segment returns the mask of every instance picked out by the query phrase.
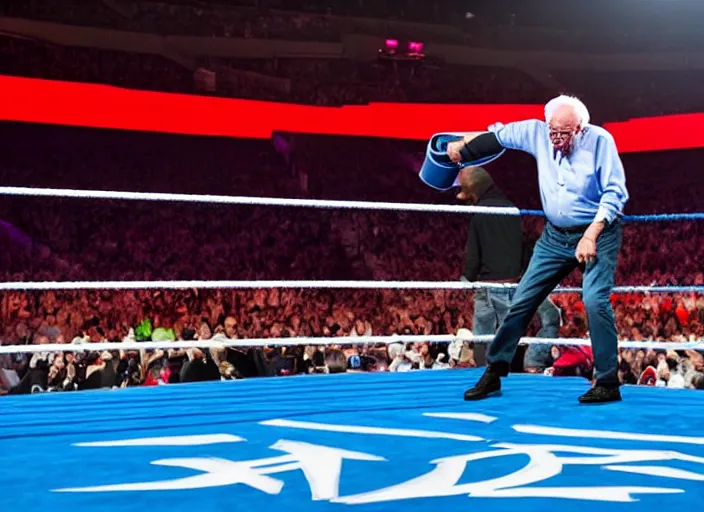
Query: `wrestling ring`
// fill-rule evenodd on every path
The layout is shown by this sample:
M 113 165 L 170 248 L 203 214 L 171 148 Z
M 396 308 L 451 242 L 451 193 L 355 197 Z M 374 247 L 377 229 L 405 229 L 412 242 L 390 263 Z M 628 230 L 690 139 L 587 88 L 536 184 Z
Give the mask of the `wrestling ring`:
M 623 402 L 582 407 L 575 399 L 590 386 L 586 378 L 550 378 L 542 375 L 512 374 L 505 382 L 502 398 L 464 403 L 461 393 L 478 379 L 482 369 L 396 373 L 350 373 L 107 390 L 1 397 L 0 402 L 0 510 L 53 510 L 201 510 L 254 510 L 267 507 L 312 511 L 358 510 L 362 511 L 447 509 L 536 510 L 562 505 L 584 512 L 597 506 L 606 512 L 632 510 L 642 506 L 696 507 L 704 497 L 704 437 L 697 435 L 704 420 L 704 394 L 694 391 L 624 385 Z M 340 208 L 477 214 L 538 215 L 542 212 L 509 208 L 310 200 L 0 187 L 0 194 L 100 200 L 168 201 L 320 208 Z M 90 289 L 283 288 L 456 290 L 516 286 L 492 283 L 416 281 L 114 281 L 106 282 L 0 282 L 1 291 L 81 290 Z M 346 338 L 298 338 L 0 346 L 0 354 L 177 348 L 207 348 L 343 344 Z M 349 337 L 353 344 L 417 342 L 491 341 L 491 336 L 410 335 Z M 704 342 L 648 342 L 623 340 L 620 348 L 704 351 Z M 704 286 L 621 286 L 613 293 L 704 293 Z M 704 213 L 624 217 L 624 222 L 688 221 L 704 219 Z M 587 339 L 523 338 L 522 344 L 590 345 Z M 580 288 L 557 288 L 554 293 L 579 293 Z

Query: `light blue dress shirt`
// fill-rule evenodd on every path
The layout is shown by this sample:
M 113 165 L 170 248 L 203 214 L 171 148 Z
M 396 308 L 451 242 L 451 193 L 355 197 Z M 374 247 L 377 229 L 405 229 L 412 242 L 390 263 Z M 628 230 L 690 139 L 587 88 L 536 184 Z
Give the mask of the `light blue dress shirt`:
M 493 130 L 502 146 L 508 149 L 521 150 L 534 156 L 537 163 L 542 206 L 548 220 L 556 226 L 564 228 L 589 224 L 595 221 L 606 221 L 610 223 L 622 214 L 623 208 L 629 198 L 625 182 L 625 172 L 613 138 L 605 129 L 589 124 L 573 140 L 573 150 L 567 158 L 559 152 L 555 153 L 549 137 L 549 126 L 542 120 L 528 120 L 508 124 Z

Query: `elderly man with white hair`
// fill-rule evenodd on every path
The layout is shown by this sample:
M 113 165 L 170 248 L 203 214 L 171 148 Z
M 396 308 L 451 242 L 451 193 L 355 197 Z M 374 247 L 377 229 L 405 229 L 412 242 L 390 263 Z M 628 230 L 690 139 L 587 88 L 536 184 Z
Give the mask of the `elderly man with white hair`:
M 541 201 L 547 220 L 544 230 L 535 247 L 530 263 L 517 288 L 512 304 L 487 353 L 488 367 L 476 386 L 464 392 L 465 401 L 484 398 L 501 390 L 501 377 L 507 376 L 519 341 L 539 305 L 566 276 L 579 266 L 583 271 L 583 300 L 587 314 L 595 362 L 595 385 L 578 399 L 582 403 L 601 403 L 621 400 L 619 387 L 617 334 L 610 298 L 621 241 L 622 229 L 619 220 L 629 196 L 626 188 L 624 169 L 613 138 L 605 129 L 591 124 L 587 108 L 579 99 L 568 96 L 560 96 L 545 104 L 545 121 L 529 120 L 494 126 L 487 132 L 468 133 L 462 140 L 448 144 L 447 154 L 455 162 L 471 162 L 506 149 L 520 150 L 533 155 L 537 163 Z

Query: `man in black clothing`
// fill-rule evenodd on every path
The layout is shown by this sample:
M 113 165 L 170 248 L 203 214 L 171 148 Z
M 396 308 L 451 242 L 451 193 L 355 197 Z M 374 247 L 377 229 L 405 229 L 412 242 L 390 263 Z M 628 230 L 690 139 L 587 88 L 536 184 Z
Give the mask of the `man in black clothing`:
M 479 214 L 473 215 L 469 225 L 463 280 L 502 283 L 518 283 L 527 259 L 523 246 L 521 220 L 519 215 Z M 476 290 L 473 329 L 474 335 L 494 335 L 507 313 L 516 287 L 506 288 L 482 288 Z M 460 191 L 456 198 L 471 205 L 493 207 L 516 207 L 494 183 L 490 175 L 482 167 L 468 167 L 461 171 L 459 177 Z M 541 322 L 540 337 L 557 338 L 560 319 L 558 308 L 547 298 L 538 309 Z M 525 353 L 524 368 L 529 371 L 541 371 L 550 365 L 550 344 L 529 345 Z M 475 360 L 479 366 L 485 364 L 486 344 L 476 344 L 474 351 Z

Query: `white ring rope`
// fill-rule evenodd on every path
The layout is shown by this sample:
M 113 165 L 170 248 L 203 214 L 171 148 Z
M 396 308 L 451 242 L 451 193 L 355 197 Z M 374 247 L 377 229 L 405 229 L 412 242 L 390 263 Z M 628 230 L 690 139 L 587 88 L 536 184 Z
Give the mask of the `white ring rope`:
M 388 202 L 345 201 L 339 200 L 305 199 L 237 196 L 135 192 L 86 190 L 20 187 L 0 187 L 0 195 L 49 197 L 60 198 L 114 199 L 125 200 L 185 202 L 219 204 L 303 207 L 333 209 L 352 209 L 459 213 L 469 214 L 474 213 L 484 213 L 514 215 L 520 215 L 520 209 L 513 207 L 489 207 L 435 204 Z
M 505 215 L 530 215 L 545 216 L 541 210 L 519 209 L 515 207 L 485 207 L 470 205 L 452 205 L 413 203 L 352 201 L 313 199 L 299 199 L 235 196 L 186 194 L 133 192 L 43 188 L 21 187 L 0 187 L 0 195 L 66 198 L 111 199 L 150 201 L 194 202 L 199 203 L 245 205 L 281 206 L 338 209 L 384 210 L 453 213 L 481 213 Z M 704 211 L 693 213 L 676 213 L 633 215 L 626 215 L 622 217 L 626 222 L 647 222 L 685 220 L 704 220 Z
M 12 282 L 0 283 L 0 291 L 22 291 L 77 290 L 85 289 L 94 290 L 179 289 L 254 289 L 277 288 L 310 289 L 366 289 L 419 290 L 447 290 L 496 289 L 515 289 L 519 284 L 513 283 L 451 281 L 366 281 L 344 280 L 183 280 L 174 281 L 110 281 Z M 704 286 L 695 285 L 691 286 L 615 286 L 612 293 L 676 293 L 694 292 L 704 293 Z M 578 293 L 582 291 L 582 287 L 558 287 L 551 293 Z
M 0 346 L 0 354 L 59 352 L 91 352 L 98 351 L 175 349 L 243 347 L 292 346 L 310 345 L 315 346 L 373 344 L 385 344 L 421 342 L 439 343 L 460 340 L 469 342 L 490 343 L 495 336 L 420 335 L 370 335 L 372 336 L 342 337 L 294 337 L 290 338 L 222 339 L 180 341 L 140 342 L 132 341 L 64 344 L 20 345 Z M 678 342 L 632 341 L 619 341 L 619 348 L 674 350 L 685 350 L 689 349 L 704 350 L 704 340 L 696 342 Z M 580 338 L 551 338 L 523 337 L 519 342 L 526 345 L 541 344 L 581 346 L 591 346 L 591 340 Z

